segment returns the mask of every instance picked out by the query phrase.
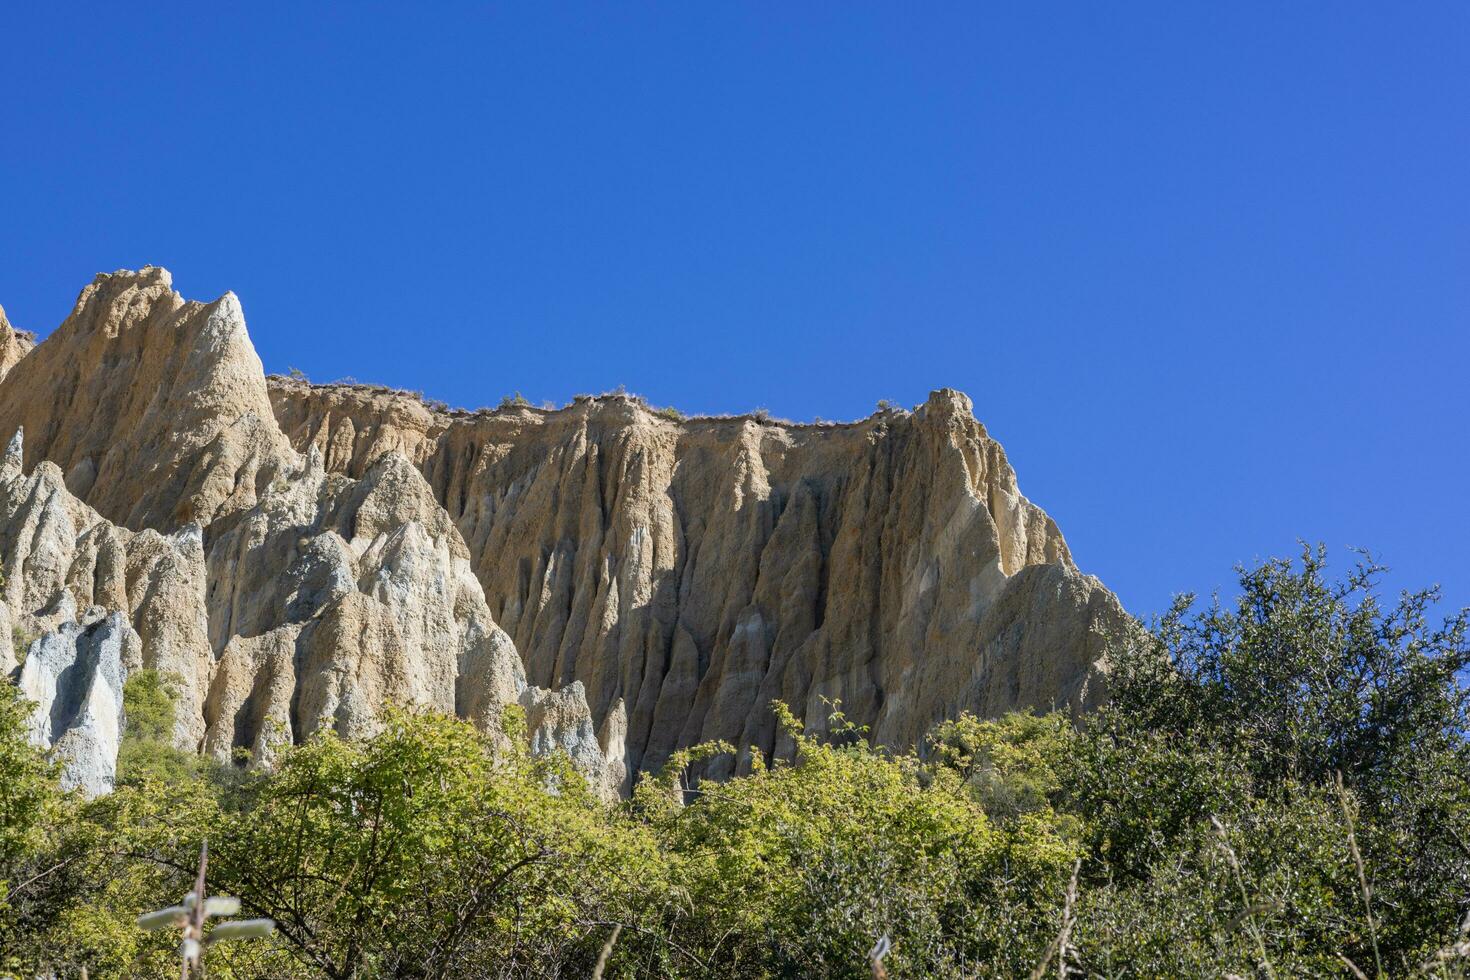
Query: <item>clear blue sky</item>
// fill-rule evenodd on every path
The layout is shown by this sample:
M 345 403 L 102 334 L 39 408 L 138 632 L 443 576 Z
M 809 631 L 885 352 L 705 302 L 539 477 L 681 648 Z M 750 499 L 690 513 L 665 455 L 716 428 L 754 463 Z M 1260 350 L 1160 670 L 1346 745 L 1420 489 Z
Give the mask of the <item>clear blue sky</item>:
M 1470 3 L 1174 3 L 995 4 L 343 5 L 11 5 L 0 18 L 0 300 L 18 326 L 49 332 L 95 271 L 162 263 L 192 299 L 237 291 L 267 369 L 386 382 L 472 408 L 517 390 L 538 403 L 619 385 L 695 414 L 767 407 L 779 417 L 857 418 L 882 397 L 913 405 L 938 385 L 963 388 L 1018 467 L 1023 491 L 1056 516 L 1080 561 L 1141 614 L 1161 609 L 1173 592 L 1231 586 L 1233 562 L 1294 551 L 1296 537 L 1374 548 L 1397 569 L 1394 586 L 1441 581 L 1454 605 L 1470 603 Z

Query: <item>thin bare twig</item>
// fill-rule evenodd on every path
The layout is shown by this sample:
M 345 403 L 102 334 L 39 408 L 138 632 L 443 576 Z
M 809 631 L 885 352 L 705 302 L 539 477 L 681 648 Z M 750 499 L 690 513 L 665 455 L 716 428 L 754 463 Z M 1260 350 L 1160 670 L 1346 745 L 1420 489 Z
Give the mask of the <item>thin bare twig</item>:
M 604 970 L 623 928 L 621 923 L 616 924 L 602 948 L 591 976 L 591 980 L 602 980 Z
M 581 924 L 585 926 L 614 926 L 626 928 L 659 941 L 692 961 L 705 971 L 710 969 L 709 962 L 688 949 L 674 942 L 670 938 L 634 923 L 621 923 L 598 919 L 582 920 Z
M 1074 908 L 1076 899 L 1081 861 L 1079 858 L 1074 865 L 1073 872 L 1067 889 L 1063 912 L 1061 927 L 1057 936 L 1048 946 L 1041 960 L 1030 974 L 1030 980 L 1041 980 L 1055 955 L 1058 959 L 1058 976 L 1064 980 L 1069 971 L 1066 962 L 1066 949 L 1074 922 Z
M 1371 890 L 1366 876 L 1364 863 L 1356 841 L 1354 822 L 1348 797 L 1345 790 L 1340 770 L 1336 775 L 1334 786 L 1346 821 L 1349 847 L 1354 859 L 1371 942 L 1374 956 L 1376 975 L 1383 976 L 1383 968 L 1372 907 Z
M 1236 880 L 1242 903 L 1245 908 L 1245 920 L 1256 943 L 1262 969 L 1271 980 L 1275 980 L 1275 973 L 1270 963 L 1263 935 L 1256 922 L 1255 915 L 1246 887 L 1242 869 L 1238 857 L 1229 842 L 1228 835 L 1223 823 L 1216 817 L 1212 815 L 1210 820 Z
M 1418 973 L 1426 975 L 1437 968 L 1443 976 L 1445 964 L 1453 960 L 1470 958 L 1470 913 L 1468 911 L 1459 928 L 1457 941 L 1439 950 L 1419 967 Z
M 77 855 L 67 858 L 27 879 L 18 885 L 10 889 L 8 897 L 12 898 L 22 892 L 31 885 L 63 868 L 77 860 L 82 855 Z

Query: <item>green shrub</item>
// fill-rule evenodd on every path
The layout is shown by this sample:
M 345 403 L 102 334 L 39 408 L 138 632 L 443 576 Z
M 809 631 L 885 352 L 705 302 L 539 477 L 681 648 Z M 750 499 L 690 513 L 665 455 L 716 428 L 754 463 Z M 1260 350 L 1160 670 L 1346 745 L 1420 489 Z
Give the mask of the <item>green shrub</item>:
M 20 664 L 24 663 L 30 646 L 39 637 L 17 624 L 12 626 L 11 638 L 14 655 Z
M 863 738 L 827 742 L 803 735 L 796 719 L 778 702 L 775 706 L 784 730 L 797 746 L 796 762 L 764 765 L 756 753 L 750 775 L 717 785 L 700 786 L 687 806 L 676 803 L 678 784 L 670 775 L 640 785 L 637 801 L 665 843 L 673 877 L 688 894 L 692 911 L 678 926 L 679 943 L 704 954 L 700 975 L 739 976 L 799 975 L 856 976 L 866 973 L 865 953 L 885 934 L 893 941 L 887 968 L 896 975 L 952 975 L 975 970 L 1004 975 L 1027 970 L 1047 942 L 1076 849 L 1054 825 L 1040 817 L 1024 819 L 1008 830 L 992 823 L 951 768 L 925 769 L 913 754 L 893 755 L 870 747 Z M 857 733 L 834 714 L 832 729 L 840 735 Z M 685 752 L 671 761 L 674 773 L 693 758 Z
M 223 820 L 211 866 L 215 886 L 238 896 L 256 913 L 273 917 L 301 957 L 337 977 L 367 972 L 391 976 L 587 974 L 609 930 L 604 921 L 637 921 L 637 895 L 658 887 L 660 872 L 655 845 L 647 833 L 593 799 L 564 756 L 537 759 L 521 748 L 494 749 L 494 743 L 464 722 L 436 716 L 394 712 L 379 735 L 358 743 L 325 734 L 283 754 L 274 773 L 256 777 L 243 788 L 239 812 Z
M 176 675 L 149 669 L 131 671 L 125 683 L 123 695 L 125 727 L 117 761 L 117 777 L 120 782 L 154 779 L 166 785 L 202 779 L 215 781 L 224 777 L 217 763 L 192 751 L 182 750 L 175 745 L 174 731 L 181 678 Z
M 1109 703 L 1078 726 L 1061 713 L 956 718 L 937 726 L 921 752 L 882 750 L 834 711 L 823 738 L 811 736 L 783 704 L 774 705 L 789 762 L 746 750 L 744 775 L 691 785 L 688 774 L 733 747 L 718 742 L 677 753 L 622 806 L 595 800 L 564 756 L 532 758 L 518 708 L 492 736 L 436 714 L 391 711 L 376 737 L 352 742 L 325 733 L 281 752 L 270 771 L 219 766 L 173 748 L 178 679 L 135 670 L 124 689 L 126 724 L 116 792 L 91 802 L 58 791 L 54 767 L 26 741 L 28 707 L 9 686 L 0 691 L 0 970 L 19 975 L 162 976 L 174 960 L 174 939 L 139 932 L 136 914 L 171 902 L 190 887 L 200 843 L 210 840 L 210 882 L 281 926 L 276 943 L 206 956 L 213 977 L 589 976 L 604 958 L 604 976 L 872 976 L 866 952 L 886 935 L 888 976 L 1029 976 L 1037 967 L 1105 977 L 1344 975 L 1344 957 L 1366 975 L 1408 975 L 1433 959 L 1436 976 L 1464 976 L 1459 926 L 1470 891 L 1465 614 L 1431 625 L 1432 591 L 1381 602 L 1371 561 L 1331 582 L 1320 550 L 1241 571 L 1242 598 L 1195 612 L 1185 600 L 1148 632 L 1109 653 Z
M 520 407 L 529 407 L 530 403 L 518 390 L 512 395 L 503 396 L 499 404 L 501 410 Z
M 1292 873 L 1318 880 L 1303 895 L 1326 889 L 1336 896 L 1335 914 L 1353 922 L 1312 918 L 1327 913 L 1287 889 L 1277 896 L 1296 922 L 1280 941 L 1267 933 L 1268 954 L 1275 959 L 1348 956 L 1356 963 L 1415 963 L 1454 938 L 1470 890 L 1470 694 L 1461 680 L 1470 660 L 1465 610 L 1436 625 L 1428 620 L 1438 592 L 1407 593 L 1388 606 L 1376 594 L 1380 568 L 1365 558 L 1339 582 L 1327 579 L 1325 552 L 1306 548 L 1297 562 L 1273 560 L 1240 572 L 1241 597 L 1191 615 L 1192 597 L 1184 597 L 1143 641 L 1112 650 L 1108 705 L 1089 721 L 1084 737 L 1064 768 L 1067 807 L 1087 820 L 1094 880 L 1133 897 L 1119 900 L 1163 925 L 1206 914 L 1198 886 L 1161 887 L 1195 866 L 1212 819 L 1260 828 L 1260 839 L 1309 849 L 1261 859 L 1260 875 L 1284 862 Z M 1356 841 L 1375 881 L 1373 905 L 1380 953 L 1375 955 L 1355 876 L 1343 863 L 1349 853 L 1347 825 L 1320 802 L 1340 776 L 1357 808 Z

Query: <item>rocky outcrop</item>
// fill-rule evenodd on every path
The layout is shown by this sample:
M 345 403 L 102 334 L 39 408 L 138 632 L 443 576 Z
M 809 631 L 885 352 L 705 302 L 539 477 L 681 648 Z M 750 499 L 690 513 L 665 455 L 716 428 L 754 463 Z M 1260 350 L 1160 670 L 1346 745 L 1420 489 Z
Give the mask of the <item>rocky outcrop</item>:
M 506 704 L 538 704 L 554 694 L 529 686 L 513 645 L 491 618 L 462 541 L 417 471 L 395 454 L 383 457 L 361 481 L 326 475 L 314 450 L 251 509 L 218 522 L 207 560 L 200 529 L 192 524 L 168 537 L 148 528 L 136 533 L 114 525 L 69 493 L 55 464 L 43 462 L 28 476 L 21 467 L 21 434 L 16 434 L 0 473 L 0 556 L 9 570 L 7 596 L 57 664 L 67 661 L 57 650 L 75 650 L 78 610 L 87 623 L 111 613 L 128 626 L 122 670 L 145 668 L 169 674 L 178 693 L 175 743 L 229 760 L 238 747 L 267 764 L 281 744 L 327 728 L 351 738 L 373 733 L 387 704 L 427 707 L 469 717 L 486 731 L 498 731 Z M 562 711 L 532 724 L 535 745 L 565 749 L 595 785 L 614 791 L 622 781 L 621 745 L 605 754 L 590 733 L 582 746 L 565 733 L 590 728 L 592 715 L 578 692 L 556 694 Z M 80 752 L 116 750 L 117 739 L 68 737 L 68 766 L 88 774 L 85 784 L 95 789 L 107 765 Z
M 779 697 L 819 729 L 833 700 L 884 744 L 913 744 L 939 719 L 964 709 L 993 713 L 1020 706 L 1083 708 L 1103 695 L 1103 636 L 1128 620 L 1108 590 L 1077 569 L 1056 524 L 1019 492 L 1014 471 L 960 393 L 940 389 L 912 412 L 889 410 L 851 425 L 792 425 L 754 416 L 679 420 L 625 396 L 583 398 L 556 412 L 520 406 L 472 413 L 437 410 L 405 392 L 264 378 L 233 294 L 206 305 L 182 300 L 162 269 L 98 276 L 59 330 L 12 361 L 0 388 L 0 437 L 25 427 L 0 471 L 0 543 L 6 615 L 43 636 L 101 612 L 120 615 L 139 639 L 136 666 L 163 668 L 184 678 L 177 742 L 224 757 L 243 747 L 264 762 L 283 744 L 326 728 L 351 736 L 371 732 L 389 702 L 453 711 L 494 732 L 509 704 L 525 711 L 536 750 L 566 752 L 602 791 L 629 787 L 628 773 L 658 767 L 675 749 L 713 738 L 783 753 L 768 702 Z
M 7 606 L 3 599 L 0 599 L 0 678 L 9 678 L 18 666 L 17 654 L 23 655 L 25 650 L 16 650 L 16 640 L 24 638 L 18 635 Z
M 470 717 L 485 730 L 497 730 L 503 705 L 516 703 L 528 685 L 513 645 L 492 619 L 459 534 L 432 496 L 422 476 L 397 454 L 385 455 L 359 480 L 326 474 L 314 449 L 302 468 L 247 512 L 223 522 L 208 554 L 210 634 L 222 655 L 206 707 L 207 749 L 223 756 L 237 746 L 265 752 L 275 739 L 329 729 L 350 737 L 371 733 L 385 704 L 417 705 Z
M 595 732 L 582 685 L 578 680 L 557 691 L 527 686 L 518 699 L 526 711 L 526 722 L 531 735 L 531 750 L 539 754 L 564 752 L 578 771 L 589 774 L 593 790 L 606 797 L 613 797 L 623 790 L 626 778 L 630 775 L 625 765 L 626 716 L 623 702 L 619 700 L 607 715 L 600 731 Z
M 58 466 L 46 460 L 27 475 L 21 467 L 23 434 L 17 431 L 0 466 L 0 564 L 6 571 L 4 599 L 12 617 L 27 635 L 43 636 L 75 622 L 80 614 L 93 618 L 102 613 L 121 613 L 140 642 L 128 667 L 159 670 L 173 676 L 181 696 L 176 718 L 175 742 L 181 747 L 196 748 L 204 733 L 202 707 L 213 664 L 205 611 L 206 581 L 202 534 L 193 524 L 166 536 L 148 528 L 138 533 L 112 524 L 68 491 Z
M 68 487 L 111 521 L 130 528 L 152 527 L 165 533 L 190 522 L 206 525 L 221 515 L 253 504 L 260 493 L 296 457 L 273 421 L 261 364 L 247 336 L 241 305 L 232 292 L 209 304 L 186 301 L 172 290 L 170 276 L 164 269 L 100 275 L 82 291 L 67 321 L 10 369 L 0 390 L 0 435 L 26 429 L 26 466 L 46 460 L 61 468 Z
M 389 704 L 457 712 L 497 734 L 506 705 L 539 703 L 553 694 L 529 686 L 514 646 L 491 616 L 463 539 L 418 470 L 397 454 L 382 455 L 358 480 L 326 472 L 318 453 L 291 450 L 270 412 L 264 379 L 232 295 L 206 306 L 180 300 L 162 269 L 99 277 L 60 330 L 24 359 L 0 387 L 0 418 L 24 418 L 48 435 L 35 452 L 30 428 L 17 427 L 0 468 L 0 564 L 5 569 L 4 610 L 51 649 L 72 648 L 77 622 L 117 615 L 135 638 L 121 667 L 169 673 L 179 694 L 175 743 L 229 759 L 239 747 L 266 763 L 281 744 L 327 728 L 351 737 L 372 733 Z M 621 745 L 605 754 L 592 734 L 583 746 L 565 732 L 591 729 L 591 711 L 579 696 L 556 694 L 562 710 L 531 735 L 535 744 L 566 749 L 596 787 L 622 785 Z M 39 411 L 34 395 L 54 384 L 119 413 L 81 414 L 58 398 Z M 116 740 L 67 737 L 79 750 L 116 751 Z M 122 445 L 133 469 L 124 473 L 107 460 L 119 458 L 107 444 Z M 147 380 L 160 384 L 145 406 L 134 388 Z
M 29 332 L 16 330 L 7 319 L 4 309 L 0 306 L 0 381 L 4 378 L 16 364 L 35 347 L 35 336 Z
M 34 703 L 29 732 L 32 743 L 53 753 L 62 765 L 61 781 L 64 789 L 78 788 L 89 797 L 112 791 L 123 726 L 123 688 L 129 659 L 135 659 L 142 642 L 120 613 L 89 617 L 86 623 L 68 622 L 31 645 L 17 683 L 22 694 Z
M 405 392 L 271 379 L 276 416 L 296 446 L 317 448 L 332 471 L 360 474 L 384 452 L 409 454 L 463 534 L 495 617 L 514 640 L 533 682 L 549 686 L 581 681 L 597 718 L 625 702 L 629 766 L 655 770 L 674 749 L 714 737 L 780 752 L 770 701 L 780 697 L 819 729 L 833 699 L 886 744 L 913 744 L 939 719 L 965 709 L 991 714 L 1017 707 L 1081 706 L 1105 693 L 1099 667 L 1106 633 L 1128 622 L 1112 593 L 1077 569 L 1056 524 L 1019 492 L 1014 472 L 961 393 L 942 389 L 912 412 L 889 411 L 850 425 L 795 425 L 751 417 L 675 420 L 626 397 L 583 398 L 557 412 L 521 407 L 471 413 L 434 412 Z

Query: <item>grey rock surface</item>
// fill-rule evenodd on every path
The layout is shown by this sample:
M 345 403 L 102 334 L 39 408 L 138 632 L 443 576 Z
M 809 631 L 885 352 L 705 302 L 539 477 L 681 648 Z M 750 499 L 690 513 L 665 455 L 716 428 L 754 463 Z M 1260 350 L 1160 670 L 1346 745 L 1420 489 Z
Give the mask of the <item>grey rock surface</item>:
M 33 744 L 51 751 L 62 763 L 62 784 L 65 789 L 80 788 L 89 798 L 113 790 L 117 757 L 124 725 L 123 688 L 127 673 L 124 663 L 129 651 L 137 648 L 141 641 L 121 613 L 113 613 L 86 625 L 72 621 L 36 640 L 30 647 L 17 682 L 22 694 L 35 704 L 28 733 Z

